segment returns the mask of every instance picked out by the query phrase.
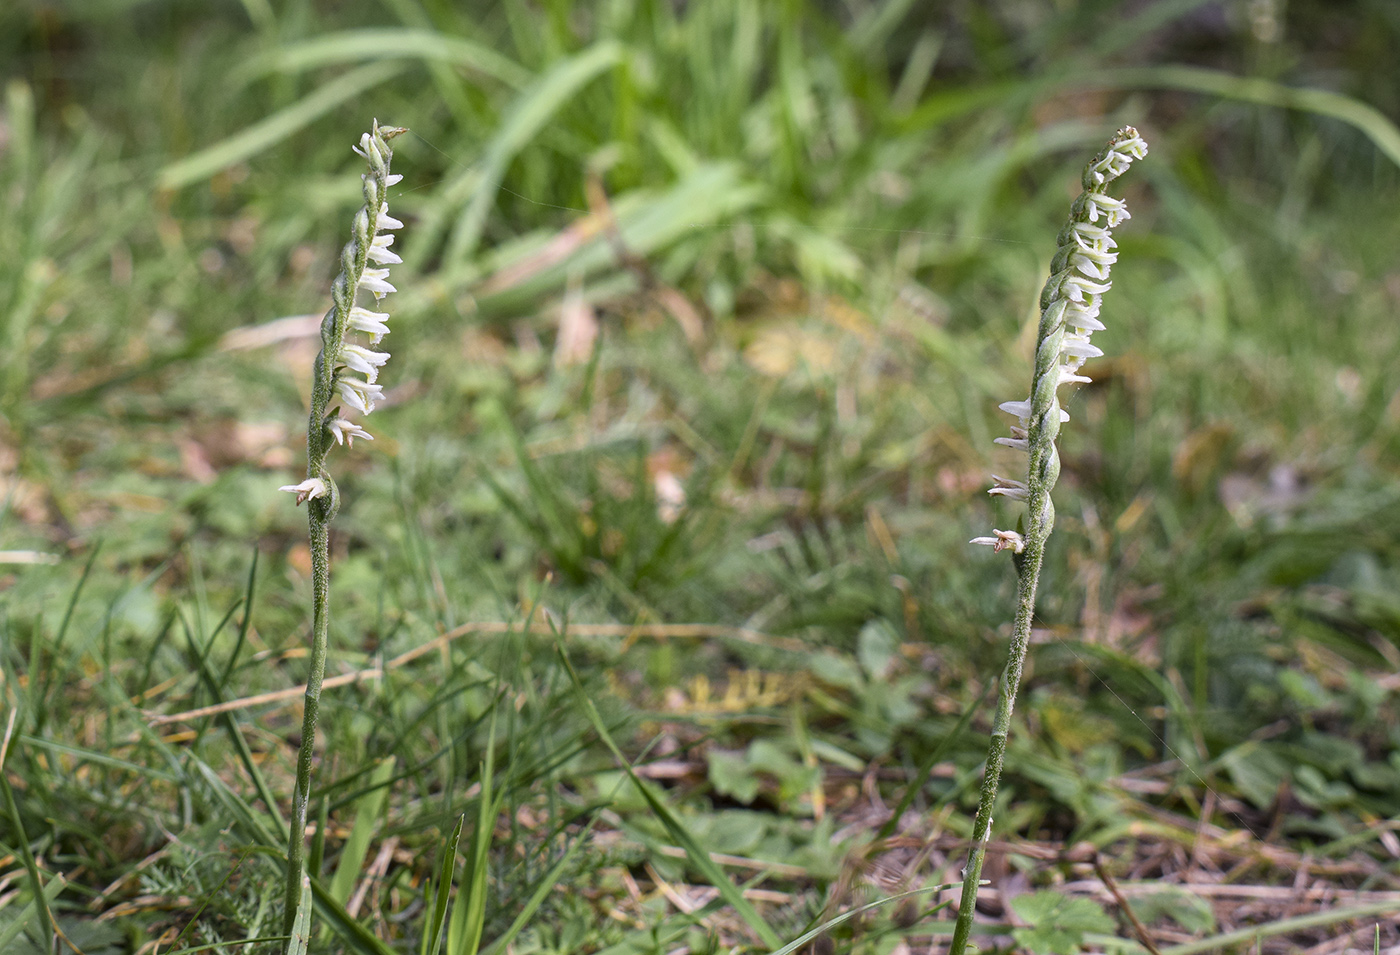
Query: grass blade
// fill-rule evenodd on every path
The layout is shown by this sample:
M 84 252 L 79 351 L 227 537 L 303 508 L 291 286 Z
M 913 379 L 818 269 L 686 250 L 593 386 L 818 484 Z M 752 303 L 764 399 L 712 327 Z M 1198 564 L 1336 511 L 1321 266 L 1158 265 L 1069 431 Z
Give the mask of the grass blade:
M 556 650 L 570 677 L 585 715 L 672 838 L 683 848 L 689 861 L 719 892 L 721 896 L 750 927 L 765 944 L 775 949 L 782 948 L 782 940 L 742 893 L 684 827 L 671 809 L 636 772 L 617 745 L 567 654 L 560 634 L 556 633 Z
M 336 107 L 359 96 L 405 70 L 408 64 L 398 62 L 368 64 L 335 78 L 294 104 L 228 138 L 162 168 L 157 175 L 157 186 L 164 189 L 178 189 L 206 178 L 221 170 L 266 150 Z
M 494 824 L 504 798 L 505 792 L 495 792 L 493 784 L 495 768 L 494 755 L 496 732 L 495 708 L 493 711 L 486 750 L 486 757 L 480 769 L 480 786 L 478 816 L 473 834 L 463 881 L 458 890 L 448 928 L 448 955 L 477 955 L 484 930 L 486 897 L 488 888 L 487 874 L 489 849 L 493 836 Z
M 46 911 L 67 885 L 66 881 L 61 874 L 56 874 L 43 889 L 43 893 L 25 906 L 13 920 L 0 931 L 0 952 L 9 951 L 9 946 L 29 924 L 34 917 L 39 906 L 42 906 Z
M 769 955 L 789 955 L 809 942 L 832 928 L 854 917 L 887 904 L 917 895 L 932 892 L 937 892 L 956 887 L 955 882 L 924 887 L 879 899 L 842 913 L 817 926 L 785 945 L 769 953 Z M 943 908 L 950 903 L 951 899 L 938 905 L 933 911 Z
M 505 112 L 505 121 L 487 149 L 478 171 L 472 169 L 469 182 L 479 177 L 472 198 L 453 233 L 447 256 L 447 262 L 460 262 L 474 252 L 504 176 L 511 161 L 544 127 L 560 108 L 584 85 L 620 60 L 623 48 L 614 41 L 602 41 L 574 56 L 561 60 L 519 96 Z
M 576 854 L 585 843 L 597 819 L 596 814 L 588 823 L 564 854 L 544 876 L 507 930 L 490 944 L 485 951 L 485 955 L 493 955 L 507 948 L 518 935 L 528 924 L 547 896 L 564 875 Z
M 1241 944 L 1252 947 L 1257 940 L 1282 935 L 1295 931 L 1378 915 L 1396 916 L 1397 910 L 1396 903 L 1392 901 L 1368 903 L 1345 908 L 1335 908 L 1325 911 L 1281 920 L 1268 925 L 1247 927 L 1218 935 L 1214 937 L 1186 943 L 1162 949 L 1161 955 L 1191 955 Z
M 345 943 L 348 951 L 361 955 L 400 955 L 381 941 L 358 921 L 349 915 L 344 906 L 330 896 L 329 891 L 321 881 L 312 879 L 311 888 L 317 915 Z
M 356 801 L 354 809 L 355 816 L 351 832 L 345 843 L 329 888 L 330 895 L 343 905 L 348 901 L 362 868 L 387 795 L 396 760 L 390 757 L 379 761 L 371 773 L 370 785 Z
M 255 58 L 238 72 L 240 78 L 251 78 L 271 73 L 291 74 L 328 66 L 364 61 L 389 59 L 433 61 L 471 69 L 519 90 L 531 80 L 531 73 L 517 63 L 488 47 L 463 38 L 446 36 L 432 31 L 406 28 L 376 30 L 347 30 L 284 46 Z
M 37 908 L 44 946 L 50 946 L 55 938 L 55 928 L 44 885 L 22 824 L 22 820 L 7 776 L 4 770 L 4 765 L 19 713 L 18 708 L 11 708 L 8 722 L 3 739 L 0 743 L 0 795 L 3 795 L 5 810 L 13 827 L 19 852 L 28 875 L 34 899 L 33 903 Z
M 426 919 L 423 955 L 435 955 L 439 951 L 446 916 L 453 873 L 456 866 L 456 854 L 465 820 L 465 813 L 459 816 L 453 832 L 444 845 L 433 904 Z
M 1356 99 L 1326 90 L 1298 88 L 1259 78 L 1234 76 L 1225 72 L 1190 66 L 1167 65 L 1106 71 L 1072 84 L 1085 87 L 1132 88 L 1163 88 L 1208 94 L 1241 101 L 1304 111 L 1338 120 L 1354 127 L 1368 137 L 1379 150 L 1400 167 L 1400 128 L 1380 111 Z

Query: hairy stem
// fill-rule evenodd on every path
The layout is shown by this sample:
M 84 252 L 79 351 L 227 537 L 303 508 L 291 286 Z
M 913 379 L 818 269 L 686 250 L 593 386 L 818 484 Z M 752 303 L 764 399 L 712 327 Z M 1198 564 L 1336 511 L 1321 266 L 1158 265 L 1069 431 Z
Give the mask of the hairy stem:
M 322 516 L 318 501 L 313 501 L 309 510 L 309 536 L 313 570 L 313 636 L 310 668 L 305 695 L 304 711 L 288 842 L 288 862 L 286 873 L 283 931 L 290 936 L 296 921 L 298 905 L 301 899 L 305 861 L 305 834 L 311 783 L 313 754 L 319 711 L 319 705 L 328 647 L 329 619 L 329 520 Z
M 1044 552 L 1044 541 L 1032 539 L 1022 556 L 1018 587 L 1018 600 L 1009 655 L 998 688 L 998 701 L 973 833 L 973 846 L 965 874 L 950 955 L 962 955 L 968 942 L 974 917 L 981 872 L 991 831 L 993 809 L 1003 765 L 1011 721 L 1029 643 L 1040 570 Z
M 1020 419 L 1010 438 L 997 438 L 997 443 L 1027 453 L 1028 463 L 1025 482 L 998 477 L 991 493 L 1027 503 L 1027 533 L 995 530 L 993 536 L 976 538 L 971 542 L 991 546 L 998 552 L 1009 548 L 1018 559 L 1018 597 L 1008 658 L 1001 680 L 969 858 L 949 955 L 963 955 L 970 937 L 986 847 L 991 835 L 992 814 L 1003 768 L 1011 720 L 1030 640 L 1039 575 L 1055 516 L 1051 494 L 1061 470 L 1055 440 L 1066 415 L 1060 408 L 1056 390 L 1065 383 L 1089 383 L 1090 379 L 1079 373 L 1084 362 L 1103 353 L 1088 341 L 1093 331 L 1105 328 L 1099 320 L 1101 296 L 1110 288 L 1109 269 L 1117 259 L 1110 230 L 1128 216 L 1123 200 L 1106 195 L 1107 185 L 1147 153 L 1147 146 L 1133 127 L 1123 127 L 1083 170 L 1083 191 L 1073 204 L 1040 299 L 1040 317 L 1030 396 L 1027 400 L 1002 403 L 1000 408 Z

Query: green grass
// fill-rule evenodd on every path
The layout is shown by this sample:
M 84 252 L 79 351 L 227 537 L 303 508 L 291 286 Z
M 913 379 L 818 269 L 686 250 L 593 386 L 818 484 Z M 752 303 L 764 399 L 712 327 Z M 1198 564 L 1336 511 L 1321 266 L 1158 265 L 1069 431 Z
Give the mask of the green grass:
M 403 258 L 377 441 L 336 459 L 345 505 L 334 527 L 331 675 L 380 670 L 323 698 L 312 952 L 418 951 L 436 923 L 450 950 L 532 953 L 774 950 L 862 903 L 959 878 L 990 715 L 977 701 L 1002 661 L 1014 583 L 1008 567 L 964 542 L 1016 517 L 984 494 L 1005 425 L 996 403 L 1025 393 L 1035 299 L 1082 162 L 1124 121 L 1141 127 L 1154 152 L 1134 171 L 1093 384 L 1072 395 L 1039 620 L 997 814 L 992 888 L 1095 898 L 1112 916 L 1057 927 L 987 904 L 985 945 L 1035 945 L 1061 936 L 1114 951 L 1142 950 L 1126 914 L 1101 887 L 1087 842 L 1166 955 L 1218 947 L 1288 952 L 1379 923 L 1391 947 L 1399 866 L 1400 537 L 1395 131 L 1399 22 L 1387 1 L 1289 5 L 1282 41 L 1264 44 L 1199 3 L 1038 5 L 1009 0 L 942 15 L 901 3 L 282 4 L 107 3 L 21 6 L 1 15 L 0 195 L 9 214 L 0 237 L 0 552 L 0 621 L 0 691 L 16 725 L 3 761 L 15 806 L 0 815 L 0 950 L 37 952 L 44 912 L 83 953 L 169 952 L 274 935 L 300 704 L 293 698 L 169 722 L 160 717 L 296 687 L 304 678 L 310 583 L 302 516 L 276 488 L 298 478 L 313 330 L 238 349 L 232 332 L 323 310 L 347 222 L 360 201 L 353 144 L 372 118 L 413 129 L 394 144 Z M 819 951 L 870 952 L 945 944 L 952 915 L 929 894 L 889 902 L 830 926 Z M 561 301 L 572 286 L 598 318 L 597 347 L 572 365 L 553 361 Z M 1290 895 L 1303 859 L 1330 895 Z M 686 489 L 678 520 L 664 513 L 664 474 Z M 1212 884 L 1183 901 L 1156 883 Z M 880 833 L 912 786 L 908 814 Z M 455 862 L 443 850 L 464 815 Z

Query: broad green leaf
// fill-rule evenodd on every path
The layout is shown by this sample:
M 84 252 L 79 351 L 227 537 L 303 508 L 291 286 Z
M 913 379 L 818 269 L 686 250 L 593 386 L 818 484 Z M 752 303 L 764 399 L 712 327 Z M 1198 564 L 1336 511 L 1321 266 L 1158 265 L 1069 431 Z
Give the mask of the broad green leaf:
M 1222 754 L 1218 762 L 1224 766 L 1240 793 L 1258 808 L 1265 809 L 1273 804 L 1277 796 L 1280 784 L 1290 775 L 1290 768 L 1287 762 L 1265 744 L 1248 741 Z
M 1029 924 L 1029 928 L 1018 928 L 1012 933 L 1016 940 L 1036 955 L 1074 955 L 1084 947 L 1085 933 L 1094 932 L 1102 933 L 1114 931 L 1115 924 L 1098 903 L 1089 898 L 1069 897 L 1053 891 L 1040 891 L 1027 895 L 1018 896 L 1011 903 L 1017 914 Z

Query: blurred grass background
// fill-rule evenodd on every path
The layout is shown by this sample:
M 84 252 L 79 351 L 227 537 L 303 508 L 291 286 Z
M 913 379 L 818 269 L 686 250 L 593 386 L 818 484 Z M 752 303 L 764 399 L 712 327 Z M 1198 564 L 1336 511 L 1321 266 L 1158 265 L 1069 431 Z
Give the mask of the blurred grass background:
M 765 933 L 716 900 L 709 876 L 598 739 L 610 733 L 700 848 L 716 857 L 784 941 L 852 902 L 958 876 L 990 713 L 959 726 L 1001 664 L 1014 581 L 1007 564 L 964 543 L 1016 515 L 985 495 L 989 471 L 1019 466 L 991 443 L 1007 426 L 995 404 L 1026 392 L 1037 295 L 1083 163 L 1119 124 L 1138 125 L 1154 151 L 1124 182 L 1130 209 L 1091 384 L 1068 396 L 1057 526 L 1042 583 L 1041 624 L 1009 757 L 985 913 L 1005 945 L 1051 945 L 1011 901 L 1046 888 L 1108 906 L 1067 942 L 1131 949 L 1142 940 L 1093 869 L 1118 877 L 1158 946 L 1235 945 L 1322 953 L 1370 944 L 1371 920 L 1346 921 L 1351 903 L 1382 909 L 1400 886 L 1400 380 L 1395 222 L 1400 221 L 1400 6 L 1386 0 L 864 2 L 662 0 L 325 3 L 21 0 L 1 13 L 0 232 L 0 642 L 14 807 L 0 819 L 0 934 L 19 953 L 35 929 L 22 845 L 31 848 L 60 926 L 83 952 L 151 952 L 272 934 L 278 817 L 296 754 L 299 696 L 170 720 L 197 708 L 296 687 L 303 679 L 310 580 L 302 515 L 276 487 L 299 479 L 307 375 L 345 228 L 360 198 L 353 144 L 372 117 L 413 130 L 396 143 L 394 215 L 405 220 L 378 438 L 333 462 L 346 503 L 335 529 L 331 674 L 378 673 L 327 693 L 321 761 L 325 951 L 418 951 L 420 915 L 456 817 L 490 820 L 468 896 L 483 900 L 483 944 L 495 951 L 641 953 L 763 948 Z M 927 949 L 947 924 L 892 905 L 832 931 L 822 951 Z

